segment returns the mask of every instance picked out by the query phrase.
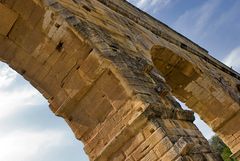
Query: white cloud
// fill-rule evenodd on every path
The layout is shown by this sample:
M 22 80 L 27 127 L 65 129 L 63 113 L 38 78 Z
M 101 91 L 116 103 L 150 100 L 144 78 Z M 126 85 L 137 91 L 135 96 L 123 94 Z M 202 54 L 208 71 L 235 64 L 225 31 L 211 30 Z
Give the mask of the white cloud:
M 16 113 L 24 108 L 28 108 L 34 105 L 40 104 L 40 100 L 38 99 L 39 95 L 37 91 L 33 89 L 24 89 L 20 91 L 16 90 L 10 92 L 8 91 L 0 91 L 0 111 L 1 109 L 0 116 L 0 120 L 11 115 L 12 114 Z
M 14 129 L 17 131 L 10 132 L 0 131 L 0 161 L 14 161 L 16 160 L 21 161 L 30 160 L 32 157 L 37 156 L 47 150 L 51 147 L 57 145 L 62 137 L 62 133 L 54 131 L 32 131 L 28 129 Z M 17 113 L 24 108 L 29 108 L 35 105 L 40 104 L 42 100 L 40 95 L 38 91 L 33 88 L 29 85 L 24 86 L 16 82 L 18 74 L 5 64 L 0 64 L 0 121 L 4 121 L 5 118 L 9 118 L 15 117 L 12 115 Z
M 171 1 L 172 0 L 129 0 L 129 2 L 134 4 L 135 5 L 139 8 L 145 11 L 149 11 L 150 12 L 155 13 L 166 7 Z
M 38 91 L 25 81 L 14 71 L 5 64 L 0 63 L 0 134 L 0 161 L 23 161 L 32 160 L 39 161 L 46 160 L 44 161 L 57 160 L 62 161 L 70 159 L 71 160 L 82 160 L 87 161 L 88 159 L 83 150 L 83 145 L 78 142 L 74 137 L 69 127 L 56 117 L 52 118 L 45 118 L 50 117 L 47 113 L 51 112 L 40 105 L 46 106 L 44 98 L 40 95 Z M 41 112 L 36 115 L 32 112 L 38 112 L 41 107 Z M 34 126 L 28 126 L 33 124 L 37 124 L 37 128 Z M 20 114 L 24 117 L 19 117 Z M 31 108 L 36 108 L 39 110 L 33 109 Z M 30 121 L 27 123 L 24 121 Z
M 39 157 L 51 149 L 57 146 L 60 146 L 61 142 L 61 141 L 64 137 L 63 133 L 62 133 L 58 131 L 14 131 L 16 132 L 9 133 L 6 135 L 4 135 L 0 133 L 0 160 L 3 161 L 19 161 L 34 160 L 34 158 Z
M 17 73 L 11 69 L 6 65 L 4 65 L 0 67 L 0 111 L 1 109 L 0 116 L 0 120 L 10 115 L 15 113 L 24 108 L 28 108 L 34 105 L 37 105 L 41 103 L 41 96 L 38 91 L 30 86 L 22 87 L 23 86 L 18 86 L 13 89 L 14 90 L 9 90 L 9 88 L 15 84 L 17 83 L 13 81 L 15 81 L 17 77 Z
M 17 73 L 15 72 L 10 68 L 6 65 L 4 65 L 0 67 L 0 89 L 2 89 L 8 87 L 9 87 L 10 84 L 16 79 Z
M 223 61 L 224 63 L 225 64 L 230 67 L 231 67 L 235 70 L 239 72 L 240 72 L 240 46 L 234 49 L 225 57 Z

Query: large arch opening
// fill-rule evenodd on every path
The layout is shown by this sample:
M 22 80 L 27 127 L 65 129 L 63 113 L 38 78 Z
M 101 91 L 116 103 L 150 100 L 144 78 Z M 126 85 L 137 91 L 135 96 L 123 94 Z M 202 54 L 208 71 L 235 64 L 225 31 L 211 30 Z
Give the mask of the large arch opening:
M 69 127 L 64 120 L 54 115 L 49 109 L 47 101 L 40 93 L 18 74 L 5 64 L 0 62 L 0 108 L 1 112 L 0 117 L 0 147 L 1 151 L 0 160 L 10 161 L 25 160 L 44 160 L 48 161 L 53 160 L 65 161 L 66 160 L 76 161 L 81 160 L 86 161 L 89 159 L 83 150 L 83 145 L 77 140 L 75 138 Z
M 5 149 L 6 152 L 1 160 L 5 160 L 9 156 L 11 161 L 16 157 L 20 157 L 19 159 L 28 159 L 29 155 L 21 157 L 20 152 L 22 150 L 29 148 L 34 152 L 39 151 L 44 147 L 48 148 L 45 143 L 49 145 L 49 148 L 59 146 L 58 151 L 53 151 L 52 158 L 62 151 L 66 151 L 67 147 L 61 149 L 62 142 L 65 142 L 69 148 L 74 147 L 75 152 L 69 152 L 74 156 L 65 157 L 69 155 L 64 152 L 66 156 L 59 157 L 60 160 L 67 160 L 74 157 L 79 152 L 82 147 L 81 143 L 77 144 L 77 139 L 75 145 L 70 143 L 72 139 L 71 131 L 63 123 L 63 121 L 53 117 L 45 107 L 50 106 L 51 111 L 56 112 L 58 108 L 72 98 L 79 90 L 80 86 L 86 87 L 83 81 L 77 73 L 80 66 L 84 66 L 83 62 L 88 56 L 88 61 L 94 61 L 95 56 L 91 45 L 72 31 L 64 18 L 55 13 L 45 6 L 42 1 L 25 0 L 21 1 L 0 1 L 0 15 L 2 18 L 0 21 L 0 61 L 8 64 L 11 68 L 17 72 L 26 80 L 31 84 L 26 84 L 21 77 L 1 63 L 3 74 L 1 88 L 7 83 L 5 76 L 13 73 L 14 77 L 33 91 L 31 94 L 29 91 L 15 91 L 15 97 L 19 97 L 19 105 L 8 104 L 6 103 L 14 103 L 17 98 L 8 101 L 5 94 L 1 99 L 9 102 L 2 101 L 1 108 L 8 108 L 0 114 L 15 112 L 18 106 L 30 106 L 32 101 L 36 99 L 45 103 L 36 106 L 27 112 L 23 109 L 23 115 L 16 116 L 16 120 L 8 120 L 7 114 L 5 120 L 1 120 L 1 127 L 6 128 L 3 122 L 11 124 L 13 128 L 19 124 L 18 128 L 26 128 L 25 132 L 21 129 L 14 134 L 0 140 L 2 145 L 10 147 Z M 95 79 L 84 75 L 87 72 L 92 69 L 87 68 L 87 62 L 82 73 L 88 81 Z M 81 127 L 76 127 L 77 123 L 72 126 L 71 121 L 65 119 L 72 129 L 82 129 Z M 34 122 L 34 118 L 37 125 L 34 127 L 37 132 L 26 126 Z M 14 144 L 11 140 L 16 134 L 18 136 L 15 141 L 21 144 Z M 18 155 L 12 155 L 12 153 L 6 153 L 13 150 L 19 151 Z M 46 127 L 51 126 L 59 132 L 55 133 Z M 46 130 L 38 129 L 38 123 L 42 127 L 44 123 Z M 31 97 L 23 98 L 20 95 L 31 95 Z M 62 133 L 61 128 L 70 132 L 68 133 Z M 6 130 L 3 135 L 10 134 L 11 129 L 6 129 L 10 132 L 8 134 Z M 33 146 L 35 140 L 39 145 Z M 2 94 L 10 92 L 7 91 L 1 91 Z M 89 55 L 94 58 L 89 60 Z M 17 147 L 11 147 L 12 143 Z M 85 132 L 86 128 L 82 130 Z M 39 106 L 45 106 L 40 108 Z M 84 158 L 86 161 L 86 155 Z
M 222 140 L 230 147 L 233 153 L 237 153 L 238 149 L 239 141 L 239 126 L 236 126 L 235 122 L 239 122 L 239 100 L 234 95 L 238 95 L 237 88 L 237 84 L 240 80 L 236 80 L 231 82 L 228 78 L 229 76 L 218 70 L 196 55 L 190 53 L 186 53 L 182 50 L 174 51 L 170 49 L 163 47 L 160 45 L 156 45 L 151 49 L 151 53 L 153 64 L 165 79 L 168 85 L 171 87 L 173 95 L 189 108 L 198 114 L 203 121 L 207 123 L 208 126 L 212 128 L 213 131 L 217 133 Z
M 28 0 L 20 1 L 16 0 L 14 1 L 1 1 L 0 6 L 0 16 L 7 17 L 7 21 L 0 21 L 1 28 L 0 33 L 0 61 L 4 62 L 30 82 L 44 97 L 48 102 L 51 110 L 58 116 L 63 117 L 70 127 L 75 135 L 75 137 L 83 142 L 85 146 L 84 150 L 88 155 L 91 160 L 106 160 L 105 157 L 112 157 L 113 153 L 117 147 L 112 148 L 118 141 L 120 142 L 119 146 L 124 143 L 119 141 L 121 138 L 127 140 L 128 138 L 117 137 L 131 128 L 125 124 L 137 118 L 140 112 L 138 106 L 143 106 L 137 97 L 132 97 L 132 89 L 126 90 L 125 85 L 120 75 L 110 62 L 102 57 L 98 50 L 89 41 L 87 36 L 94 34 L 87 30 L 89 26 L 80 26 L 83 24 L 74 25 L 77 27 L 83 27 L 81 33 L 76 32 L 69 24 L 66 19 L 74 23 L 81 23 L 71 13 L 56 2 L 52 1 L 38 1 Z M 61 13 L 51 10 L 44 2 L 51 4 L 58 10 L 60 6 Z M 125 122 L 121 121 L 124 117 Z M 97 38 L 93 35 L 93 39 Z M 132 110 L 128 109 L 132 106 Z

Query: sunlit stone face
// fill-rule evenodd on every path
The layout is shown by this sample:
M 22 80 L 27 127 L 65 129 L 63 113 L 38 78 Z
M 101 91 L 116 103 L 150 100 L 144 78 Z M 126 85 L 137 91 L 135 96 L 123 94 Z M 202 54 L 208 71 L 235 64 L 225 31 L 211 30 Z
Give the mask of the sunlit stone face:
M 107 1 L 103 0 L 93 1 L 79 1 L 55 0 L 37 1 L 28 0 L 20 1 L 1 2 L 2 9 L 1 14 L 9 15 L 9 21 L 0 21 L 3 27 L 0 31 L 0 59 L 6 63 L 32 84 L 48 102 L 50 108 L 55 115 L 63 117 L 77 138 L 84 143 L 84 149 L 91 161 L 142 160 L 219 160 L 218 156 L 212 152 L 206 139 L 194 124 L 194 113 L 183 109 L 176 101 L 175 96 L 196 112 L 214 129 L 236 154 L 239 150 L 238 127 L 234 124 L 239 121 L 239 92 L 237 92 L 237 84 L 239 84 L 239 74 L 227 67 L 210 56 L 205 49 L 139 10 L 125 1 Z M 21 100 L 15 99 L 25 106 L 31 106 L 36 103 L 34 99 L 38 93 L 34 90 L 25 92 L 21 90 L 18 94 L 24 95 Z M 45 134 L 59 143 L 63 136 L 50 132 L 40 133 L 31 135 L 22 132 L 15 133 L 31 140 L 35 138 L 45 138 Z M 3 77 L 3 81 L 16 79 L 11 74 Z M 39 146 L 47 144 L 48 139 L 38 142 Z M 13 103 L 7 113 L 11 113 L 16 108 Z M 142 7 L 147 2 L 143 0 L 137 4 Z M 149 5 L 155 5 L 157 1 L 151 1 Z M 32 154 L 36 151 L 31 144 Z M 153 52 L 155 46 L 161 46 Z M 31 102 L 26 100 L 31 97 Z M 54 143 L 49 147 L 55 147 Z M 6 138 L 3 142 L 10 139 Z

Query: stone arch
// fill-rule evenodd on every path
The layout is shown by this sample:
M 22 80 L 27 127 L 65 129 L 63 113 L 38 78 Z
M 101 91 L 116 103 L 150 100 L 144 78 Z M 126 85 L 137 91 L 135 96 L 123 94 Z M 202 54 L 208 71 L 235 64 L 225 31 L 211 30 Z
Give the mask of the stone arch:
M 204 60 L 204 58 L 192 53 L 185 53 L 180 50 L 174 51 L 160 45 L 156 45 L 152 47 L 151 52 L 152 60 L 154 65 L 165 79 L 167 84 L 171 87 L 172 92 L 176 97 L 187 105 L 190 109 L 199 114 L 202 119 L 218 134 L 234 153 L 237 153 L 237 151 L 239 144 L 238 134 L 240 130 L 239 126 L 236 126 L 236 122 L 239 122 L 240 117 L 239 94 L 237 87 L 240 79 L 229 80 L 230 74 L 221 71 L 208 62 Z M 207 65 L 203 67 L 203 63 Z
M 126 160 L 130 161 L 159 160 L 221 160 L 211 150 L 206 139 L 202 135 L 193 123 L 194 119 L 193 113 L 182 109 L 172 96 L 171 92 L 159 73 L 143 55 L 150 43 L 140 43 L 134 47 L 134 35 L 124 28 L 131 26 L 137 27 L 136 34 L 144 30 L 152 41 L 157 43 L 160 38 L 154 34 L 162 34 L 154 28 L 148 28 L 144 23 L 140 24 L 145 28 L 139 27 L 140 18 L 136 17 L 137 9 L 128 15 L 130 20 L 125 19 L 126 13 L 110 1 L 99 0 L 95 1 L 41 0 L 11 0 L 7 1 L 0 1 L 0 15 L 8 18 L 0 23 L 0 60 L 5 62 L 18 72 L 43 94 L 48 101 L 53 112 L 57 115 L 63 117 L 72 129 L 76 137 L 84 143 L 86 152 L 92 161 L 117 161 Z M 183 68 L 186 75 L 191 74 L 192 68 Z M 167 44 L 168 35 L 163 34 L 164 38 L 159 41 Z M 124 1 L 118 1 L 119 4 L 123 3 L 127 7 L 133 7 Z M 191 59 L 186 53 L 186 58 Z M 233 92 L 231 87 L 229 93 Z M 200 63 L 204 67 L 206 66 Z
M 92 24 L 77 18 L 60 4 L 56 1 L 25 0 L 21 1 L 17 0 L 0 1 L 0 15 L 5 18 L 0 21 L 0 61 L 3 61 L 20 74 L 27 80 L 48 100 L 51 110 L 58 116 L 62 116 L 71 128 L 77 139 L 81 140 L 85 146 L 85 150 L 91 160 L 104 160 L 111 157 L 113 152 L 116 151 L 116 147 L 122 146 L 124 142 L 114 147 L 117 141 L 129 139 L 123 137 L 123 134 L 132 133 L 132 126 L 124 128 L 129 121 L 137 119 L 143 104 L 128 86 L 120 75 L 115 66 L 111 64 L 109 60 L 103 57 L 99 49 L 103 50 L 105 44 L 97 35 Z M 112 44 L 105 49 L 106 51 L 119 50 Z M 81 7 L 89 13 L 92 10 L 85 5 Z M 129 107 L 133 108 L 130 111 Z M 146 121 L 145 118 L 142 122 Z

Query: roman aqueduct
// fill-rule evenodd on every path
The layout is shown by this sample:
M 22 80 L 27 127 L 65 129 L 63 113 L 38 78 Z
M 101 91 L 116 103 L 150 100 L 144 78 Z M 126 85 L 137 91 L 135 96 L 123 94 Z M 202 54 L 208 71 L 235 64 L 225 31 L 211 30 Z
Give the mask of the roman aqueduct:
M 229 146 L 233 153 L 233 157 L 240 159 L 240 97 L 240 75 L 209 55 L 207 51 L 185 37 L 135 7 L 124 0 L 0 0 L 0 60 L 6 63 L 32 84 L 48 100 L 50 108 L 56 115 L 64 118 L 78 139 L 84 143 L 86 152 L 92 161 L 154 161 L 158 160 L 167 161 L 205 161 L 222 160 L 210 148 L 208 142 L 193 123 L 194 116 L 192 111 L 183 110 L 175 98 L 183 102 L 203 119 L 221 138 Z

